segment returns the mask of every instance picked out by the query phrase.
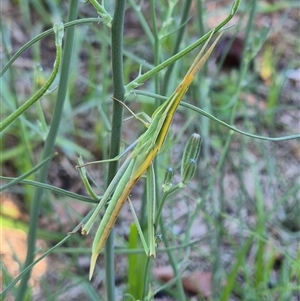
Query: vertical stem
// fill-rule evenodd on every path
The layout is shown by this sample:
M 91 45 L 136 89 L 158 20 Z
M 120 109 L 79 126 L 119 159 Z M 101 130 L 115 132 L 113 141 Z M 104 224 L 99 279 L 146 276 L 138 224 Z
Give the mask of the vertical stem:
M 203 36 L 204 34 L 205 29 L 204 28 L 204 19 L 203 21 L 204 10 L 202 0 L 197 0 L 197 13 L 198 11 L 197 18 L 199 30 L 199 36 Z
M 215 219 L 219 221 L 217 222 L 218 228 L 214 234 L 214 239 L 212 239 L 211 250 L 219 250 L 221 239 L 222 231 L 219 230 L 223 228 L 223 221 L 222 214 L 224 205 L 223 200 L 219 197 L 219 203 L 213 207 L 213 214 Z M 236 113 L 238 102 L 237 100 L 240 94 L 242 87 L 242 83 L 247 73 L 249 65 L 249 61 L 244 59 L 243 58 L 242 63 L 240 70 L 240 75 L 238 80 L 236 84 L 236 90 L 233 96 L 234 101 L 233 102 L 234 104 L 231 111 L 230 120 L 229 124 L 233 124 Z M 251 9 L 246 29 L 245 41 L 244 46 L 242 57 L 245 58 L 250 41 L 250 35 L 253 30 L 254 17 L 256 12 L 257 0 L 251 1 Z M 212 285 L 213 289 L 212 295 L 213 299 L 220 299 L 220 291 L 216 288 L 221 286 L 221 277 L 220 273 L 213 273 Z M 214 255 L 213 271 L 220 271 L 220 267 L 217 266 L 220 265 L 220 253 L 216 252 Z M 231 140 L 232 135 L 228 135 L 226 141 L 226 145 L 229 145 Z
M 71 27 L 67 31 L 63 56 L 61 73 L 56 103 L 53 117 L 48 135 L 45 143 L 42 161 L 52 154 L 60 124 L 67 87 L 67 81 L 68 81 L 71 58 L 74 36 L 75 28 Z M 27 254 L 24 266 L 24 268 L 30 265 L 33 261 L 35 253 L 35 247 L 38 223 L 38 221 L 43 193 L 43 188 L 37 188 L 34 197 L 30 211 L 30 220 L 28 236 L 28 245 Z M 27 285 L 31 273 L 29 272 L 25 274 L 21 281 L 15 300 L 18 301 L 24 300 L 26 295 Z M 76 20 L 78 8 L 78 0 L 72 0 L 70 3 L 70 8 L 68 21 Z M 37 181 L 43 183 L 46 181 L 49 163 L 46 163 L 40 170 Z
M 174 273 L 174 277 L 176 277 L 176 290 L 177 300 L 184 301 L 186 300 L 186 298 L 181 279 L 181 277 L 177 277 L 179 273 L 178 268 L 178 261 L 176 261 L 176 259 L 174 255 L 174 251 L 170 250 L 169 248 L 169 244 L 167 236 L 167 232 L 166 229 L 165 224 L 162 218 L 160 218 L 159 225 L 160 223 L 160 228 L 162 236 L 165 246 L 167 250 L 168 258 L 172 267 Z
M 199 88 L 194 89 L 197 94 L 193 96 L 195 96 L 197 106 L 203 108 L 206 112 L 211 113 L 211 102 L 208 98 L 209 94 L 210 81 L 208 77 L 206 77 L 208 73 L 207 70 L 207 64 L 205 64 L 198 74 L 198 82 L 200 83 Z M 210 143 L 208 138 L 210 129 L 210 120 L 201 115 L 199 118 L 199 125 L 201 129 L 201 134 L 204 138 L 202 144 L 202 151 L 204 159 L 204 162 L 209 163 L 209 155 Z M 204 18 L 203 18 L 205 10 L 203 3 L 203 0 L 197 0 L 197 18 L 199 30 L 199 36 L 203 36 L 205 31 L 204 22 Z
M 123 101 L 124 97 L 123 68 L 123 36 L 124 18 L 126 2 L 125 0 L 118 0 L 116 4 L 112 25 L 111 44 L 112 50 L 112 67 L 113 85 L 114 97 L 122 101 Z M 106 278 L 107 300 L 114 301 L 115 299 L 115 291 L 114 287 L 115 282 L 114 267 L 114 249 L 113 231 L 112 230 L 105 246 L 105 264 Z M 112 158 L 117 156 L 119 152 L 121 135 L 121 130 L 123 114 L 123 107 L 120 103 L 115 101 L 113 104 L 112 129 L 111 140 L 110 144 L 111 148 L 110 157 Z M 114 177 L 117 171 L 117 162 L 112 161 L 109 165 L 107 184 L 109 184 Z
M 159 63 L 159 39 L 157 27 L 156 16 L 155 5 L 155 1 L 153 0 L 150 1 L 151 17 L 153 30 L 154 42 L 154 66 L 157 66 Z M 157 73 L 154 78 L 155 84 L 155 93 L 158 93 L 159 87 L 159 78 Z M 159 101 L 157 100 L 156 106 L 158 106 L 159 105 Z
M 186 0 L 185 3 L 182 13 L 181 19 L 180 26 L 175 44 L 173 51 L 173 55 L 175 55 L 179 50 L 182 40 L 186 26 L 184 25 L 187 23 L 191 6 L 192 0 Z M 162 90 L 162 95 L 166 95 L 168 92 L 169 81 L 175 64 L 171 64 L 168 68 L 164 77 L 163 85 Z

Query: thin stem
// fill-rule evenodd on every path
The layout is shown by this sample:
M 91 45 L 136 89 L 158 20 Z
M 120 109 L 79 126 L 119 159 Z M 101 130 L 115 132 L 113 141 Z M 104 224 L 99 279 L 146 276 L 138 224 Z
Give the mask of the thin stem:
M 213 205 L 213 212 L 214 218 L 218 221 L 217 224 L 218 226 L 212 238 L 211 243 L 211 249 L 215 250 L 214 255 L 213 271 L 212 284 L 213 290 L 212 295 L 214 299 L 220 299 L 220 294 L 217 288 L 221 285 L 220 260 L 220 253 L 219 253 L 222 231 L 221 231 L 223 223 L 222 215 L 223 209 L 223 202 L 221 197 L 219 200 L 217 204 Z M 234 104 L 232 108 L 229 120 L 231 125 L 233 123 L 236 115 L 237 106 L 238 102 L 237 100 L 240 94 L 242 87 L 242 83 L 246 76 L 250 61 L 244 59 L 241 66 L 240 75 L 237 83 L 236 90 L 233 97 L 233 102 Z M 242 57 L 245 58 L 247 57 L 246 53 L 248 49 L 250 38 L 251 33 L 253 29 L 254 20 L 255 12 L 256 12 L 257 0 L 253 1 L 247 27 L 245 39 L 245 45 L 243 51 Z M 232 135 L 228 135 L 226 141 L 226 148 L 228 148 L 231 141 Z
M 186 27 L 185 24 L 187 23 L 189 16 L 192 0 L 186 0 L 185 3 L 182 13 L 180 25 L 175 43 L 175 45 L 173 51 L 173 55 L 175 55 L 179 50 L 180 44 L 181 44 L 184 33 Z M 168 68 L 164 77 L 162 95 L 166 95 L 168 91 L 169 82 L 174 67 L 174 63 L 168 67 Z M 203 35 L 202 33 L 201 36 Z
M 208 97 L 211 82 L 209 77 L 207 77 L 208 72 L 207 71 L 207 64 L 205 64 L 198 74 L 198 82 L 200 83 L 199 87 L 194 89 L 194 93 L 198 93 L 195 99 L 197 99 L 197 106 L 203 108 L 206 112 L 211 113 L 211 102 Z M 197 13 L 198 11 L 197 17 L 199 32 L 200 37 L 205 33 L 204 22 L 204 9 L 202 0 L 197 0 Z M 210 120 L 201 116 L 199 120 L 199 124 L 203 137 L 208 137 L 210 128 Z M 202 145 L 203 158 L 204 162 L 209 162 L 209 151 L 210 147 L 209 143 L 209 139 L 204 139 Z
M 50 155 L 49 157 L 45 159 L 34 167 L 29 171 L 25 173 L 19 177 L 14 179 L 8 183 L 2 186 L 0 186 L 0 192 L 5 190 L 12 186 L 17 184 L 28 177 L 33 174 L 37 171 L 45 164 L 53 158 L 56 154 L 57 153 Z
M 62 239 L 54 246 L 47 251 L 24 269 L 11 283 L 7 285 L 3 291 L 1 293 L 0 297 L 5 294 L 10 290 L 17 284 L 20 279 L 22 279 L 24 274 L 27 273 L 39 262 L 53 252 L 66 242 L 71 236 L 79 230 L 82 224 L 83 223 L 84 223 L 90 218 L 91 212 L 86 216 L 85 216 L 81 223 L 74 228 L 71 232 L 69 232 L 67 236 Z M 70 247 L 66 249 L 70 250 Z
M 14 184 L 22 184 L 32 186 L 43 189 L 44 190 L 48 190 L 54 193 L 61 195 L 65 197 L 70 197 L 68 198 L 73 199 L 89 203 L 98 204 L 98 200 L 91 199 L 91 198 L 80 195 L 51 185 L 34 181 L 30 180 L 22 179 L 24 180 L 19 180 L 22 176 L 18 178 L 0 176 L 0 179 L 6 181 L 10 180 L 13 181 L 17 180 Z M 0 191 L 4 190 L 3 186 L 0 186 Z M 11 182 L 7 184 L 9 185 Z M 28 173 L 25 174 L 28 175 Z M 31 170 L 30 173 L 31 175 Z
M 43 86 L 28 100 L 19 107 L 10 115 L 6 118 L 0 124 L 0 132 L 1 132 L 14 121 L 29 108 L 45 94 L 55 79 L 58 73 L 61 64 L 62 40 L 64 32 L 62 23 L 57 23 L 53 26 L 56 28 L 55 34 L 56 56 L 54 66 L 49 78 Z
M 177 265 L 176 258 L 175 260 L 174 252 L 169 250 L 169 244 L 165 227 L 165 223 L 161 218 L 160 220 L 160 228 L 163 239 L 166 249 L 170 263 L 174 272 L 174 276 L 176 277 L 177 300 L 184 301 L 182 300 L 186 300 L 186 298 L 181 279 L 181 277 L 177 277 L 179 272 Z
M 146 297 L 149 290 L 150 277 L 152 265 L 153 257 L 147 257 L 146 260 L 144 272 L 143 287 L 142 299 L 140 300 L 147 300 Z
M 236 0 L 233 4 L 230 13 L 228 17 L 226 18 L 213 29 L 211 30 L 202 37 L 195 42 L 178 53 L 160 64 L 149 71 L 139 76 L 134 80 L 125 86 L 125 95 L 129 94 L 131 90 L 141 85 L 148 79 L 158 72 L 176 61 L 206 41 L 211 35 L 213 31 L 215 35 L 217 33 L 222 29 L 223 25 L 224 26 L 232 19 L 236 12 L 238 8 L 240 1 L 241 0 Z
M 116 1 L 116 5 L 113 19 L 111 32 L 112 58 L 112 69 L 114 97 L 122 101 L 123 101 L 124 97 L 123 68 L 123 37 L 124 17 L 126 4 L 126 0 Z M 114 233 L 112 229 L 105 246 L 105 262 L 106 280 L 107 300 L 115 301 L 115 295 L 114 256 L 114 242 L 113 237 Z M 110 159 L 118 156 L 120 147 L 121 131 L 123 112 L 123 106 L 118 102 L 113 102 L 112 131 L 110 144 L 111 148 Z M 118 162 L 110 162 L 109 166 L 107 184 L 111 182 L 117 171 Z
M 155 1 L 153 0 L 150 1 L 151 17 L 153 30 L 154 42 L 154 66 L 158 65 L 159 61 L 159 48 L 160 48 L 158 31 L 157 27 L 156 16 L 155 5 Z M 158 93 L 159 91 L 159 81 L 158 72 L 154 77 L 155 92 Z M 159 101 L 155 104 L 158 106 L 159 105 Z
M 111 28 L 112 18 L 106 10 L 104 6 L 99 4 L 98 1 L 94 0 L 89 0 L 90 2 L 94 7 L 100 16 L 103 20 L 106 25 L 110 28 Z
M 74 36 L 74 28 L 67 29 L 67 31 L 63 56 L 62 68 L 58 91 L 57 99 L 53 118 L 45 144 L 43 155 L 43 160 L 49 157 L 53 152 L 62 114 L 65 97 L 67 89 L 67 84 L 69 73 Z M 25 269 L 33 262 L 35 253 L 35 247 L 38 224 L 38 217 L 40 212 L 41 202 L 44 190 L 38 187 L 35 192 L 35 193 L 30 212 L 30 220 L 28 236 L 28 245 L 26 261 L 25 260 L 24 269 Z M 27 285 L 30 276 L 30 270 L 22 278 L 16 297 L 15 301 L 23 301 L 26 295 Z M 68 20 L 74 20 L 77 16 L 78 4 L 78 0 L 74 0 L 70 2 L 70 10 Z M 46 163 L 40 170 L 38 177 L 38 182 L 45 182 L 47 175 L 49 163 Z
M 157 227 L 158 223 L 160 224 L 160 228 L 163 239 L 165 245 L 169 260 L 171 264 L 174 274 L 177 292 L 178 301 L 179 300 L 186 300 L 185 294 L 184 291 L 182 284 L 180 275 L 178 274 L 178 270 L 174 254 L 169 248 L 169 245 L 166 232 L 165 225 L 164 221 L 160 218 L 163 206 L 168 196 L 173 193 L 177 190 L 180 189 L 180 185 L 178 184 L 163 194 L 162 198 L 160 201 L 158 208 L 156 212 L 155 221 L 155 228 Z
M 27 49 L 32 45 L 43 38 L 54 33 L 54 32 L 53 28 L 50 29 L 45 31 L 33 38 L 19 49 L 10 59 L 0 72 L 0 77 L 2 77 L 9 68 L 18 57 Z M 90 23 L 98 23 L 102 21 L 98 19 L 100 18 L 83 18 L 85 19 L 75 20 L 71 21 L 64 24 L 64 28 L 66 29 L 70 27 L 75 27 L 73 26 L 83 24 Z
M 154 43 L 154 38 L 151 30 L 141 10 L 141 5 L 139 5 L 133 0 L 129 0 L 131 7 L 134 11 L 143 29 L 148 38 L 151 45 L 155 44 Z
M 185 107 L 186 107 L 212 120 L 229 129 L 233 132 L 234 132 L 256 139 L 268 141 L 282 141 L 298 139 L 300 138 L 300 134 L 294 134 L 286 136 L 274 137 L 261 136 L 259 135 L 253 134 L 237 129 L 234 125 L 230 125 L 227 123 L 206 112 L 206 111 L 199 108 L 191 104 L 181 101 L 179 105 Z M 132 93 L 139 95 L 143 95 L 154 98 L 158 98 L 166 100 L 167 98 L 160 95 L 139 90 L 133 90 Z

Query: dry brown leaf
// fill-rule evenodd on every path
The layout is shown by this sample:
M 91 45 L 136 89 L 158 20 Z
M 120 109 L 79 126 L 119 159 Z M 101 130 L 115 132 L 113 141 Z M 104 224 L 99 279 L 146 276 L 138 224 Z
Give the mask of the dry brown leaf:
M 3 225 L 0 229 L 1 245 L 0 252 L 3 265 L 9 274 L 14 278 L 18 276 L 20 272 L 20 266 L 24 264 L 26 256 L 27 248 L 27 236 L 25 232 L 21 230 L 17 229 L 9 228 L 4 228 Z M 5 215 L 13 218 L 19 220 L 24 220 L 24 216 L 27 217 L 14 202 L 13 196 L 6 194 L 1 194 L 1 215 Z M 37 263 L 32 270 L 31 277 L 29 281 L 30 285 L 34 287 L 34 291 L 37 292 L 39 289 L 40 278 L 45 272 L 47 268 L 47 263 L 46 258 Z M 46 245 L 45 241 L 39 239 L 36 244 L 38 249 L 46 249 Z M 6 285 L 6 283 L 3 283 L 2 274 L 0 274 L 1 285 Z M 38 253 L 35 258 L 38 258 L 42 253 Z M 9 301 L 10 296 L 6 296 Z
M 184 289 L 187 293 L 194 295 L 200 295 L 206 298 L 211 298 L 211 288 L 212 272 L 202 272 L 196 271 L 187 276 L 183 276 L 182 281 Z M 167 282 L 173 279 L 174 276 L 172 267 L 170 266 L 155 268 L 153 272 L 155 278 L 163 282 Z
M 18 276 L 20 272 L 20 265 L 24 263 L 25 261 L 27 249 L 27 236 L 25 232 L 21 230 L 17 229 L 13 229 L 1 228 L 0 232 L 1 238 L 1 260 L 5 268 L 12 277 L 14 278 Z M 34 287 L 34 290 L 38 290 L 41 276 L 45 274 L 47 267 L 47 262 L 46 258 L 36 264 L 32 270 L 30 281 L 30 285 Z M 42 249 L 46 249 L 46 243 L 42 240 L 37 240 L 37 248 Z M 42 253 L 38 253 L 35 258 L 36 260 Z
M 9 217 L 9 218 L 17 220 L 23 220 L 21 221 L 28 220 L 28 217 L 26 213 L 22 212 L 18 206 L 17 206 L 14 195 L 13 195 L 9 193 L 0 193 L 0 210 L 1 216 Z
M 210 272 L 201 272 L 197 271 L 187 276 L 182 278 L 183 286 L 186 292 L 187 292 L 194 295 L 199 294 L 204 297 L 206 298 L 210 298 L 211 296 L 211 287 L 212 273 Z

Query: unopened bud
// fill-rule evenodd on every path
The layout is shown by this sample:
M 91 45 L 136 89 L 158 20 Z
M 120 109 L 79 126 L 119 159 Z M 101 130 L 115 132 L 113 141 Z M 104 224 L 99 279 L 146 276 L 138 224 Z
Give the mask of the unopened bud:
M 159 233 L 155 235 L 155 241 L 156 247 L 161 241 L 162 243 L 162 234 Z
M 186 167 L 190 164 L 190 160 L 192 159 L 196 162 L 197 159 L 199 155 L 201 147 L 201 137 L 199 134 L 195 133 L 193 134 L 192 134 L 188 141 L 184 150 L 181 167 L 181 178 L 183 179 L 185 178 L 184 174 L 186 174 L 186 169 L 189 167 Z
M 189 184 L 192 179 L 194 176 L 196 169 L 196 161 L 194 159 L 190 159 L 188 163 L 182 168 L 181 179 L 182 179 L 182 183 L 185 185 Z
M 171 167 L 166 169 L 163 183 L 162 188 L 164 192 L 166 192 L 172 187 L 172 183 L 174 176 L 174 172 L 173 167 L 172 169 Z

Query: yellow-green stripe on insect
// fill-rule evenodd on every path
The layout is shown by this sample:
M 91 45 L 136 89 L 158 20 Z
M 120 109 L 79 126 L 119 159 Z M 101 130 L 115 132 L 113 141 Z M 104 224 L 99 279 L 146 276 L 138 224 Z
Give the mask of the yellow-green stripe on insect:
M 188 89 L 195 76 L 209 57 L 221 35 L 218 37 L 205 53 L 204 52 L 209 40 L 206 43 L 195 59 L 181 83 L 177 87 L 171 96 L 160 106 L 153 112 L 152 120 L 148 128 L 138 139 L 137 144 L 132 152 L 120 168 L 118 172 L 108 187 L 92 215 L 82 230 L 82 234 L 87 234 L 90 230 L 101 209 L 109 200 L 109 204 L 102 219 L 93 242 L 89 278 L 91 280 L 93 273 L 97 258 L 104 245 L 125 201 L 128 197 L 134 185 L 147 169 L 162 146 L 168 131 L 175 112 L 182 98 Z M 147 252 L 149 256 L 155 256 L 151 252 Z

